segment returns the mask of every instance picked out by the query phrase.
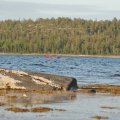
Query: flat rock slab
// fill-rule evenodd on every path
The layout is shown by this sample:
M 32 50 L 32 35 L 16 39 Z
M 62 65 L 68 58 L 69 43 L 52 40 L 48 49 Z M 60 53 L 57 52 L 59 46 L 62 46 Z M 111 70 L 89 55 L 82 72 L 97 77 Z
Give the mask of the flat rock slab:
M 89 85 L 85 85 L 80 87 L 80 89 L 85 90 L 95 90 L 96 92 L 105 93 L 118 94 L 120 94 L 120 85 L 116 85 L 102 84 L 91 84 Z
M 31 72 L 29 71 L 22 71 L 6 69 L 1 68 L 0 71 L 0 89 L 17 89 L 34 90 L 73 90 L 77 89 L 77 80 L 75 78 L 62 76 L 55 75 L 42 73 Z

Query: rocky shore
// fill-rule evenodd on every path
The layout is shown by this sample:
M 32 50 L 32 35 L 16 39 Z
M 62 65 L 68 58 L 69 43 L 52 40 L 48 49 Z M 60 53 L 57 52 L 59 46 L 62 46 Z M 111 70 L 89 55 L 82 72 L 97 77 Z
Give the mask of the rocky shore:
M 82 90 L 90 90 L 95 91 L 101 93 L 107 93 L 116 95 L 116 94 L 120 95 L 120 85 L 116 85 L 102 84 L 90 84 L 92 85 L 87 85 L 80 87 Z
M 45 93 L 50 93 L 52 90 L 52 93 L 59 91 L 65 92 L 66 91 L 70 91 L 76 93 L 94 93 L 98 92 L 102 93 L 119 94 L 120 94 L 120 85 L 116 85 L 102 84 L 95 84 L 79 86 L 77 83 L 77 81 L 75 78 L 63 76 L 48 74 L 43 73 L 39 73 L 27 71 L 23 71 L 15 70 L 0 68 L 0 89 L 3 90 L 3 89 L 8 90 L 20 90 L 27 91 L 32 92 L 30 91 Z
M 77 88 L 77 80 L 75 78 L 62 76 L 47 74 L 42 73 L 38 73 L 27 71 L 22 71 L 6 69 L 1 68 L 0 71 L 0 89 L 11 89 L 28 90 L 49 90 L 47 91 L 52 90 L 76 90 Z
M 39 73 L 27 71 L 23 71 L 15 70 L 0 68 L 0 106 L 1 110 L 3 109 L 8 112 L 10 112 L 9 111 L 14 113 L 19 112 L 17 113 L 25 112 L 26 114 L 50 112 L 54 113 L 61 112 L 67 112 L 67 111 L 64 107 L 60 108 L 48 107 L 42 106 L 46 103 L 53 103 L 60 102 L 64 100 L 77 100 L 76 98 L 79 96 L 78 104 L 73 104 L 77 106 L 77 108 L 81 100 L 81 104 L 80 107 L 84 104 L 85 106 L 84 101 L 87 99 L 92 100 L 94 105 L 96 103 L 96 99 L 98 100 L 94 95 L 98 93 L 106 93 L 111 95 L 109 96 L 119 96 L 120 94 L 120 85 L 97 84 L 86 85 L 82 85 L 82 86 L 77 84 L 77 80 L 75 78 L 62 76 L 47 74 L 43 73 Z M 101 102 L 101 105 L 99 109 L 118 109 L 119 111 L 119 105 L 118 107 L 114 106 L 109 106 L 106 104 L 102 104 Z M 90 118 L 95 119 L 109 119 L 109 117 L 108 116 L 100 115 L 102 116 L 95 114 L 97 115 L 91 115 L 92 117 Z M 84 100 L 85 95 L 83 98 L 82 94 L 90 94 Z M 4 118 L 5 115 L 6 114 L 2 114 L 4 115 L 0 118 Z M 88 105 L 88 100 L 87 103 Z

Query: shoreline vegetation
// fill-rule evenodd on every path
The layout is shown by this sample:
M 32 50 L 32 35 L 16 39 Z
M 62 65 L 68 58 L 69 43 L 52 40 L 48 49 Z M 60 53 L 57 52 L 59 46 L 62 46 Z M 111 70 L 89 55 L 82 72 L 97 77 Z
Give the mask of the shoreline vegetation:
M 0 55 L 18 55 L 29 56 L 33 56 L 31 55 L 36 56 L 42 56 L 55 57 L 60 56 L 58 57 L 63 56 L 76 57 L 88 57 L 95 58 L 93 57 L 100 58 L 120 58 L 120 55 L 88 55 L 74 54 L 50 54 L 52 53 L 48 54 L 44 53 L 46 54 L 42 53 L 44 54 L 39 53 L 41 54 L 37 53 L 0 53 Z
M 40 18 L 35 20 L 27 19 L 29 20 L 8 20 L 0 21 L 0 53 L 43 53 L 48 54 L 46 53 L 61 54 L 71 54 L 92 55 L 116 55 L 120 56 L 120 20 L 116 18 L 115 18 L 111 20 L 99 20 L 101 21 L 93 20 L 88 20 L 77 18 L 73 19 L 61 17 L 56 19 L 54 18 L 48 19 L 44 19 Z

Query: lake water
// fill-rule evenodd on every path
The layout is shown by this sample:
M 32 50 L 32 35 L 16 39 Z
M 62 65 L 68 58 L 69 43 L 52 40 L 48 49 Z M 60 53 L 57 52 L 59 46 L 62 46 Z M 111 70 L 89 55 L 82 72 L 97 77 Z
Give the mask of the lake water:
M 7 68 L 15 69 L 20 70 L 28 70 L 38 72 L 42 72 L 61 75 L 67 76 L 71 76 L 76 78 L 79 84 L 84 84 L 101 83 L 116 84 L 120 84 L 120 58 L 103 58 L 79 57 L 61 56 L 53 57 L 37 56 L 27 55 L 29 56 L 17 55 L 0 55 L 0 67 Z
M 80 57 L 60 56 L 56 57 L 34 56 L 30 55 L 26 56 L 18 55 L 0 55 L 0 67 L 13 69 L 22 70 L 28 70 L 36 72 L 42 72 L 54 74 L 67 76 L 71 76 L 76 78 L 78 82 L 78 84 L 86 84 L 101 83 L 116 84 L 120 84 L 120 58 L 98 58 L 84 57 Z M 33 106 L 43 106 L 52 108 L 56 109 L 64 109 L 67 111 L 53 111 L 45 113 L 30 113 L 32 112 L 24 113 L 19 113 L 9 112 L 5 110 L 6 108 L 11 106 L 0 107 L 0 120 L 15 120 L 13 119 L 20 120 L 72 120 L 96 120 L 98 119 L 93 119 L 92 116 L 100 115 L 101 116 L 107 116 L 109 120 L 120 120 L 120 96 L 115 95 L 103 94 L 91 94 L 93 95 L 85 94 L 77 94 L 75 99 L 73 100 L 62 100 L 58 102 L 46 103 L 42 104 L 42 103 L 33 104 Z M 25 103 L 21 103 L 20 107 L 21 106 L 24 106 Z M 108 108 L 113 106 L 113 109 Z M 107 108 L 102 108 L 102 106 L 104 107 L 105 106 Z M 32 106 L 27 106 L 30 107 Z

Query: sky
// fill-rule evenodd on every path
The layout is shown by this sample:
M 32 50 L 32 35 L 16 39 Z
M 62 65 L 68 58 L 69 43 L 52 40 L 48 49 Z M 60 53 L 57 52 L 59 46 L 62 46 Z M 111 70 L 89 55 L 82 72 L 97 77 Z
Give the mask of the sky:
M 50 18 L 55 17 L 53 18 L 61 17 L 78 18 L 98 20 L 112 19 L 115 17 L 119 19 L 120 19 L 120 0 L 0 0 L 0 20 L 11 19 L 34 19 L 34 20 L 38 18 Z

